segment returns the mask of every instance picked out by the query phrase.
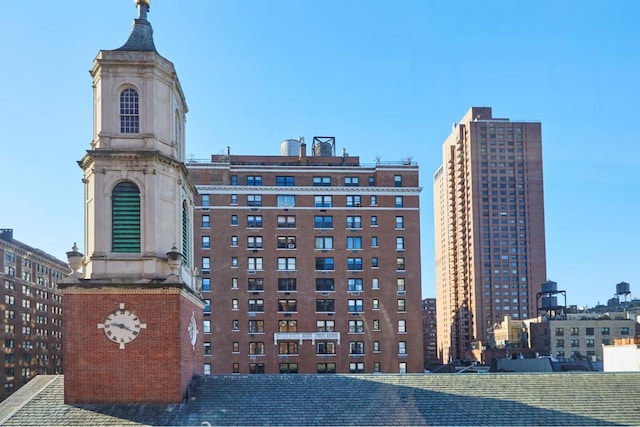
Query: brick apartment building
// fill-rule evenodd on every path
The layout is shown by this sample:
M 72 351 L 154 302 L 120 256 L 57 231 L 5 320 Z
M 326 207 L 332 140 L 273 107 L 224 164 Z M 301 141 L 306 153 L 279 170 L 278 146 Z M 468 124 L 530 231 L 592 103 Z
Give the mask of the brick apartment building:
M 424 362 L 426 368 L 429 364 L 442 363 L 438 356 L 437 345 L 437 323 L 436 298 L 426 298 L 422 300 L 423 332 L 424 356 Z
M 307 156 L 305 143 L 301 142 L 297 155 L 265 156 L 213 155 L 210 162 L 189 162 L 187 166 L 198 191 L 194 217 L 195 258 L 202 275 L 202 294 L 206 300 L 204 334 L 205 373 L 324 373 L 423 372 L 420 247 L 418 166 L 412 161 L 362 166 L 358 157 L 335 156 L 335 138 L 314 138 L 311 155 Z
M 65 263 L 46 253 L 13 239 L 13 229 L 1 229 L 0 234 L 0 307 L 2 319 L 2 326 L 0 330 L 0 343 L 2 347 L 2 364 L 0 400 L 5 399 L 36 375 L 43 374 L 62 374 L 62 296 L 56 285 L 70 270 Z

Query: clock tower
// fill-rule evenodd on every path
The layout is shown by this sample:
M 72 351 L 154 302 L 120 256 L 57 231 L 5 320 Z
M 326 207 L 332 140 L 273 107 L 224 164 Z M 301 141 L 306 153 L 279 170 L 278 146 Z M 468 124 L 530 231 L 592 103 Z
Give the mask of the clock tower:
M 84 255 L 75 247 L 67 254 L 73 273 L 59 285 L 64 293 L 64 352 L 65 402 L 70 404 L 99 403 L 127 404 L 134 403 L 180 403 L 186 396 L 191 377 L 203 371 L 203 344 L 198 329 L 202 327 L 203 300 L 199 292 L 198 273 L 194 266 L 192 221 L 195 189 L 185 166 L 185 128 L 186 102 L 173 64 L 156 52 L 151 25 L 147 19 L 149 0 L 136 0 L 138 15 L 129 38 L 121 48 L 99 52 L 90 71 L 93 82 L 93 139 L 83 158 L 78 162 L 83 171 L 85 223 Z

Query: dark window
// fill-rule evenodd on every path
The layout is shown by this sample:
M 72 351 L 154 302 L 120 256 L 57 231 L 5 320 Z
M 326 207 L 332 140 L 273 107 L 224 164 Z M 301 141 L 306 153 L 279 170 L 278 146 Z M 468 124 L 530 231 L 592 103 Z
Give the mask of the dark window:
M 297 289 L 297 283 L 296 278 L 278 278 L 278 291 L 296 291 Z
M 276 176 L 276 186 L 294 186 L 295 184 L 295 177 L 293 176 Z
M 334 279 L 332 278 L 316 278 L 316 291 L 323 292 L 335 291 L 334 283 Z
M 334 259 L 331 257 L 316 257 L 315 260 L 315 269 L 318 270 L 334 270 Z
M 335 312 L 335 303 L 334 299 L 316 299 L 316 312 Z
M 251 291 L 263 291 L 264 289 L 264 279 L 262 278 L 249 278 L 248 281 L 248 290 Z

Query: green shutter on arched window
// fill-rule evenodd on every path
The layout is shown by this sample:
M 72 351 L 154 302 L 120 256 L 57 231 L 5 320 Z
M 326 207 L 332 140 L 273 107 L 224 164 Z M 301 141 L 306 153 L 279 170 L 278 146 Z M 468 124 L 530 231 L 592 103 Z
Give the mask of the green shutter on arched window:
M 189 264 L 189 245 L 188 232 L 189 228 L 187 204 L 185 200 L 183 203 L 182 220 L 182 252 L 183 262 L 187 267 Z
M 112 252 L 139 253 L 141 247 L 140 228 L 140 192 L 137 186 L 130 182 L 124 182 L 119 184 L 114 188 L 112 198 Z

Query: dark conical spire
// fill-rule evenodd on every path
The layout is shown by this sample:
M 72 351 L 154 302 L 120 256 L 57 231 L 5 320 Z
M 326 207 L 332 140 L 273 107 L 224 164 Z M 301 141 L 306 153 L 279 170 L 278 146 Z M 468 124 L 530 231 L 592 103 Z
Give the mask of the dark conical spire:
M 115 50 L 120 51 L 152 51 L 157 53 L 153 40 L 153 31 L 151 25 L 147 19 L 147 14 L 150 8 L 150 4 L 149 0 L 135 0 L 138 10 L 138 18 L 134 20 L 132 31 L 126 43 L 121 47 Z

